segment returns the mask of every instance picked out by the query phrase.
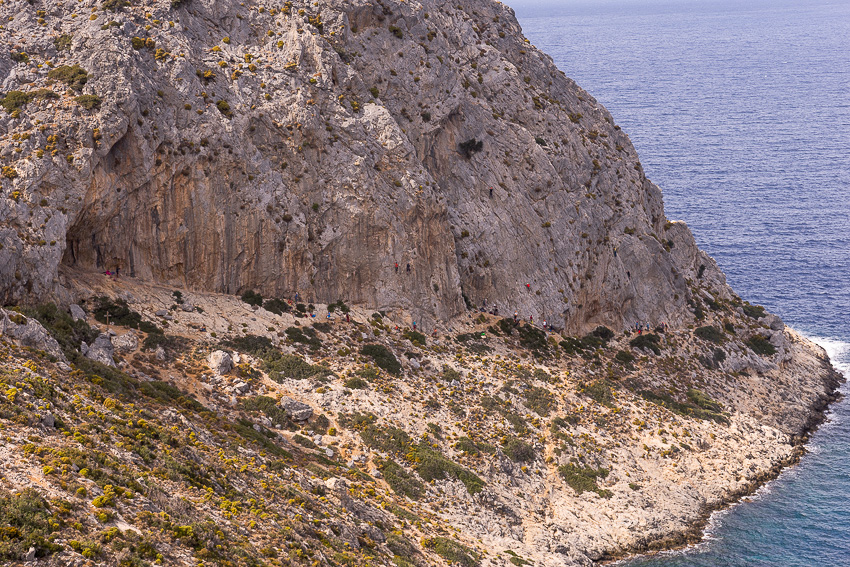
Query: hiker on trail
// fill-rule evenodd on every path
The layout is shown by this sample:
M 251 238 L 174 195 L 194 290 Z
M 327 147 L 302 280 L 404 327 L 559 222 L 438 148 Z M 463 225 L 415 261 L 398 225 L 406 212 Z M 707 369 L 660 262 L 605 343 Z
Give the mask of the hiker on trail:
M 483 300 L 483 305 L 485 309 L 487 305 L 487 301 L 485 297 Z
M 516 310 L 513 317 L 515 325 L 518 321 L 518 313 Z
M 414 321 L 412 322 L 413 330 L 416 331 L 417 327 L 417 323 Z
M 438 337 L 438 333 L 436 329 L 434 329 L 432 333 L 432 337 L 436 339 Z
M 116 277 L 120 277 L 120 266 L 118 266 L 117 268 L 116 266 L 116 271 L 115 273 Z
M 396 274 L 399 270 L 399 266 L 398 262 L 395 262 L 394 266 Z
M 545 319 L 544 318 L 542 325 L 544 330 L 547 330 L 547 323 Z
M 331 321 L 332 319 L 332 317 L 330 312 L 328 312 L 326 317 L 328 321 Z
M 529 320 L 530 324 L 534 325 L 533 324 L 533 315 L 530 315 Z
M 295 295 L 295 300 L 296 302 L 300 300 L 300 297 L 298 292 L 296 292 Z
M 409 273 L 411 272 L 411 268 L 410 263 L 407 263 L 406 266 L 406 272 Z
M 346 313 L 346 321 L 347 323 L 350 322 L 350 317 L 348 313 Z

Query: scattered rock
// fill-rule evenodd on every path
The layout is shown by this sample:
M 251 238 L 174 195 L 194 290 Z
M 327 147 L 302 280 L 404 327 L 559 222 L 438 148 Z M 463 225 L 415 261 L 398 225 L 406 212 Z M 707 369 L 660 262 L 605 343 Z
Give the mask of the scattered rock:
M 162 310 L 157 310 L 154 314 L 158 317 L 166 318 L 164 317 L 168 316 L 168 311 L 164 309 L 160 309 Z
M 244 382 L 240 381 L 233 386 L 233 390 L 239 394 L 243 394 L 247 393 L 250 389 L 250 385 Z
M 167 357 L 166 352 L 160 344 L 156 349 L 154 354 L 157 360 L 161 361 L 161 362 L 165 361 Z
M 292 399 L 288 397 L 283 397 L 280 402 L 281 407 L 285 410 L 288 416 L 295 421 L 304 421 L 313 416 L 313 410 L 309 405 Z
M 179 306 L 185 312 L 194 312 L 195 308 L 192 304 L 185 303 Z
M 30 547 L 24 558 L 25 563 L 26 562 L 31 562 L 35 560 L 36 554 L 36 548 L 34 547 Z

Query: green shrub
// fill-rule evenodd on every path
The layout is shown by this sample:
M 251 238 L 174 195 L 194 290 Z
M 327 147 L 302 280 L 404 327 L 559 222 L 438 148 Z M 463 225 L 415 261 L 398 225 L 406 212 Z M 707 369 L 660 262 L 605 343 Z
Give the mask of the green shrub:
M 645 390 L 638 393 L 648 401 L 668 409 L 674 413 L 681 415 L 694 417 L 703 420 L 711 420 L 721 424 L 730 424 L 729 419 L 721 413 L 700 407 L 692 403 L 684 403 L 674 400 L 671 396 Z
M 416 477 L 392 460 L 389 459 L 382 462 L 379 467 L 385 480 L 392 490 L 398 494 L 417 500 L 423 496 L 425 492 L 425 486 Z
M 34 547 L 36 551 L 36 557 L 42 557 L 55 553 L 62 547 L 47 539 L 53 530 L 49 505 L 34 488 L 28 488 L 18 493 L 0 492 L 0 558 L 14 562 L 21 560 L 26 554 L 30 547 Z
M 770 343 L 768 339 L 761 335 L 756 334 L 749 338 L 745 342 L 750 349 L 757 354 L 764 356 L 771 356 L 777 353 L 776 347 Z
M 417 331 L 413 330 L 414 331 L 405 331 L 403 336 L 409 340 L 413 343 L 424 347 L 426 344 L 426 339 L 425 335 Z
M 615 399 L 612 390 L 611 385 L 607 380 L 599 379 L 588 384 L 582 383 L 579 384 L 579 392 L 586 395 L 598 403 L 610 408 L 613 408 Z
M 21 108 L 31 100 L 31 94 L 20 91 L 14 90 L 8 92 L 4 98 L 0 99 L 0 104 L 9 114 Z
M 529 350 L 538 356 L 545 356 L 549 350 L 549 345 L 545 332 L 537 328 L 530 325 L 525 325 L 517 327 L 520 345 Z
M 657 355 L 660 355 L 661 350 L 660 347 L 660 338 L 658 335 L 651 333 L 644 333 L 632 339 L 629 343 L 633 348 L 642 348 L 649 349 Z
M 266 356 L 274 357 L 274 353 L 278 352 L 268 337 L 248 334 L 243 336 L 239 336 L 222 342 L 222 345 L 232 349 L 265 359 Z
M 69 359 L 72 353 L 76 353 L 79 349 L 81 342 L 90 343 L 96 339 L 99 333 L 97 330 L 93 329 L 83 320 L 76 321 L 65 311 L 58 308 L 52 303 L 47 303 L 34 308 L 23 309 L 24 314 L 39 321 L 59 344 Z
M 382 427 L 372 422 L 363 424 L 358 427 L 361 437 L 365 444 L 374 449 L 385 452 L 402 456 L 406 455 L 410 448 L 412 443 L 412 439 L 404 430 L 392 426 Z M 364 416 L 368 418 L 374 416 Z
M 722 412 L 723 408 L 721 404 L 713 400 L 706 394 L 696 389 L 690 388 L 687 393 L 687 396 L 689 400 L 700 408 L 714 412 Z
M 312 350 L 318 350 L 322 345 L 322 341 L 318 338 L 315 330 L 310 327 L 289 327 L 284 331 L 287 337 L 294 342 L 307 345 Z
M 333 314 L 338 308 L 340 312 L 345 313 L 349 313 L 350 309 L 348 305 L 346 305 L 344 301 L 338 300 L 337 302 L 329 304 L 327 307 L 328 312 Z
M 65 83 L 70 88 L 77 91 L 81 90 L 88 80 L 88 73 L 77 64 L 71 66 L 65 65 L 51 69 L 48 73 L 48 78 L 58 80 Z
M 459 479 L 465 486 L 469 494 L 474 495 L 483 489 L 485 482 L 475 474 L 447 458 L 426 444 L 420 444 L 413 448 L 414 468 L 423 480 L 427 482 L 453 477 Z
M 723 332 L 715 326 L 702 326 L 694 330 L 695 336 L 720 345 L 724 339 Z
M 503 446 L 503 451 L 513 462 L 532 462 L 535 458 L 535 452 L 532 445 L 518 438 L 512 436 L 507 438 L 507 439 Z
M 241 300 L 246 303 L 253 306 L 263 306 L 263 299 L 262 295 L 252 290 L 248 290 L 241 295 Z
M 458 564 L 463 567 L 478 567 L 480 560 L 480 556 L 470 548 L 452 539 L 443 537 L 436 537 L 423 540 L 423 545 L 427 548 L 432 550 L 445 559 L 453 564 Z
M 303 360 L 300 356 L 292 354 L 283 355 L 278 350 L 273 354 L 269 353 L 264 359 L 263 369 L 269 373 L 269 378 L 278 382 L 282 382 L 286 378 L 300 380 L 317 377 L 320 378 L 333 374 L 329 368 L 319 365 L 312 365 Z
M 277 299 L 267 299 L 262 304 L 263 308 L 272 313 L 279 315 L 290 311 L 290 307 L 285 300 Z M 243 300 L 244 302 L 244 295 Z
M 766 312 L 764 306 L 754 305 L 745 302 L 742 307 L 745 314 L 749 317 L 756 319 L 758 319 L 765 316 Z
M 362 355 L 368 356 L 372 358 L 377 366 L 394 375 L 399 375 L 402 369 L 401 365 L 392 352 L 385 346 L 378 344 L 369 344 L 363 346 L 360 351 Z
M 525 392 L 525 405 L 531 409 L 540 416 L 545 417 L 549 415 L 550 411 L 556 407 L 556 401 L 554 396 L 550 391 L 545 388 L 539 387 L 530 387 Z
M 469 438 L 465 436 L 458 439 L 454 446 L 455 449 L 469 455 L 476 456 L 480 454 L 480 450 L 476 444 Z
M 62 34 L 54 38 L 54 45 L 57 51 L 70 50 L 71 45 L 72 41 L 72 36 L 69 34 Z
M 230 107 L 228 102 L 224 100 L 219 100 L 216 102 L 216 106 L 221 113 L 223 115 L 228 118 L 232 118 L 233 114 Z
M 403 39 L 403 32 L 400 28 L 396 26 L 390 25 L 388 29 L 393 35 L 399 39 Z
M 359 377 L 353 377 L 346 380 L 343 384 L 343 386 L 350 389 L 368 389 L 369 383 L 365 380 Z
M 295 427 L 287 415 L 285 410 L 281 408 L 276 399 L 266 396 L 255 396 L 257 397 L 246 398 L 241 401 L 242 408 L 248 411 L 255 411 L 260 412 L 267 416 L 272 422 L 280 424 L 284 426 L 288 429 Z
M 586 491 L 591 491 L 596 493 L 603 498 L 609 498 L 613 495 L 611 491 L 602 489 L 597 485 L 597 478 L 606 478 L 609 473 L 608 469 L 602 468 L 595 469 L 588 467 L 581 467 L 571 463 L 559 467 L 558 471 L 567 484 L 579 495 Z
M 629 351 L 619 350 L 615 356 L 615 360 L 621 363 L 626 367 L 631 368 L 635 360 L 635 356 L 630 353 Z

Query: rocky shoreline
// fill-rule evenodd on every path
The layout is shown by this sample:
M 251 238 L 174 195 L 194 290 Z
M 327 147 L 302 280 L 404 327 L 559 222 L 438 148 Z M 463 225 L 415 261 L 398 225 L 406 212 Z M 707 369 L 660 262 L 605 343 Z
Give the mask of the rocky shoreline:
M 705 531 L 714 513 L 740 503 L 746 498 L 756 493 L 759 489 L 778 478 L 785 470 L 798 464 L 807 451 L 806 445 L 811 437 L 826 420 L 831 406 L 842 399 L 843 395 L 839 390 L 842 384 L 846 382 L 846 378 L 833 368 L 827 356 L 823 360 L 823 373 L 829 377 L 826 381 L 828 391 L 809 408 L 808 418 L 802 433 L 794 441 L 794 449 L 790 456 L 760 474 L 744 487 L 729 494 L 720 502 L 712 504 L 701 511 L 701 515 L 687 530 L 638 546 L 599 559 L 599 564 L 617 564 L 626 559 L 638 556 L 682 549 L 701 543 L 705 535 Z

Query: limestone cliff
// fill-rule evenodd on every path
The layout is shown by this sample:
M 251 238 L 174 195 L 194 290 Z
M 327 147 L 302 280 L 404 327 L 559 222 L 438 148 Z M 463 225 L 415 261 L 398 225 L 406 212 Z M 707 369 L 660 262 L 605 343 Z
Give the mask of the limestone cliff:
M 417 317 L 447 319 L 464 311 L 464 301 L 497 303 L 503 313 L 517 311 L 578 331 L 602 323 L 616 328 L 636 321 L 683 323 L 698 279 L 723 298 L 731 294 L 714 262 L 697 248 L 687 226 L 666 220 L 660 190 L 645 177 L 634 148 L 607 111 L 526 41 L 510 7 L 488 0 L 402 2 L 398 1 L 238 2 L 234 0 L 146 0 L 63 3 L 11 0 L 0 6 L 3 23 L 0 56 L 2 195 L 0 204 L 0 302 L 34 302 L 62 294 L 62 266 L 110 271 L 191 289 L 233 293 L 254 289 L 268 296 L 300 295 L 317 303 L 342 299 L 378 308 L 401 306 Z

